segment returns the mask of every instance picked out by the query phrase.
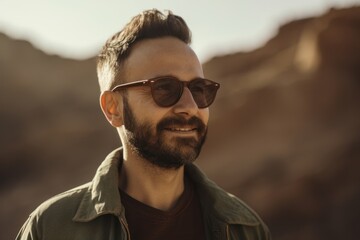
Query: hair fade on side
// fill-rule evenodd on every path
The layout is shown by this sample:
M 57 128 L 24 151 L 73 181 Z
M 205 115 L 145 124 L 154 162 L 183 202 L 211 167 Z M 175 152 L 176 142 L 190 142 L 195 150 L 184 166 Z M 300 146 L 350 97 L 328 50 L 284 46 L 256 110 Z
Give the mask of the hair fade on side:
M 163 13 L 155 9 L 147 10 L 132 18 L 132 20 L 119 32 L 108 39 L 97 58 L 97 71 L 100 88 L 101 91 L 109 90 L 116 85 L 123 82 L 121 78 L 122 74 L 122 66 L 130 54 L 132 47 L 135 43 L 145 39 L 162 38 L 160 37 L 171 36 L 177 38 L 187 44 L 191 44 L 191 33 L 185 21 L 180 16 L 174 15 L 170 10 Z

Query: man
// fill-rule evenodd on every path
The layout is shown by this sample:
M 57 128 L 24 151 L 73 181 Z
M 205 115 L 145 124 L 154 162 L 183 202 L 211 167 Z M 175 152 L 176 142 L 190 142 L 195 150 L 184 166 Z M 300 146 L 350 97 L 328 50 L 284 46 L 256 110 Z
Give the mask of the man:
M 62 239 L 66 240 L 77 239 L 131 239 L 135 240 L 148 239 L 270 239 L 270 235 L 266 227 L 258 216 L 237 198 L 225 192 L 208 179 L 193 163 L 199 154 L 206 137 L 210 105 L 214 99 L 220 84 L 204 78 L 201 65 L 196 55 L 189 46 L 191 39 L 190 31 L 182 18 L 171 13 L 164 14 L 156 10 L 149 10 L 142 13 L 132 19 L 122 30 L 107 41 L 98 58 L 98 76 L 101 90 L 100 105 L 109 123 L 117 129 L 122 142 L 122 147 L 109 154 L 98 170 L 92 182 L 56 196 L 45 202 L 33 212 L 18 234 L 17 239 L 46 239 L 51 240 Z

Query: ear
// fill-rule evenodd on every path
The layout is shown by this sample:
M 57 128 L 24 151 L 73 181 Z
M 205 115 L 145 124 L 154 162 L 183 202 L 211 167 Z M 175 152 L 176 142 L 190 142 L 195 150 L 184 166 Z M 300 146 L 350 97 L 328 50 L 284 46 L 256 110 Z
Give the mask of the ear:
M 119 127 L 124 124 L 123 123 L 123 106 L 122 99 L 119 95 L 119 93 L 109 91 L 105 91 L 101 93 L 100 98 L 100 105 L 103 112 L 105 116 L 111 125 L 115 127 Z

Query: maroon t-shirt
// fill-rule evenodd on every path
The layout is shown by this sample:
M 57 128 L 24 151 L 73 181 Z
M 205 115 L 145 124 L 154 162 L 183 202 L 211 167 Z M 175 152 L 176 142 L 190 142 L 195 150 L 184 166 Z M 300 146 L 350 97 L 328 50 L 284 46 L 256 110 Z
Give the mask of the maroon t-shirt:
M 204 228 L 199 200 L 192 184 L 190 182 L 185 185 L 185 190 L 174 207 L 174 208 L 168 211 L 163 211 L 149 206 L 131 197 L 121 190 L 121 201 L 125 208 L 125 214 L 129 227 L 131 238 L 133 240 L 196 240 L 200 240 L 205 239 L 205 235 Z

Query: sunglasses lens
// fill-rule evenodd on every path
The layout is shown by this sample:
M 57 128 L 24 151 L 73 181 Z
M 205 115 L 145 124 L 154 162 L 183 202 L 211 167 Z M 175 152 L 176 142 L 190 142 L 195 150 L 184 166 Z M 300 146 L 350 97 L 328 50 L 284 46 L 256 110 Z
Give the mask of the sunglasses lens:
M 183 91 L 184 83 L 180 81 L 175 78 L 169 77 L 165 77 L 156 79 L 151 82 L 151 89 L 153 98 L 157 105 L 164 107 L 169 107 L 177 103 L 181 97 Z M 189 89 L 190 90 L 194 100 L 199 108 L 205 108 L 211 105 L 215 98 L 217 91 L 219 87 L 219 84 L 206 79 L 199 78 L 191 81 L 187 84 Z
M 175 79 L 171 78 L 163 78 L 157 80 L 152 83 L 152 95 L 154 100 L 159 106 L 164 107 L 168 107 L 173 105 L 178 101 L 181 96 L 182 92 L 182 83 L 179 81 Z
M 194 80 L 190 83 L 189 88 L 195 101 L 199 108 L 205 108 L 211 105 L 215 98 L 219 85 L 209 80 L 203 79 L 198 79 Z

